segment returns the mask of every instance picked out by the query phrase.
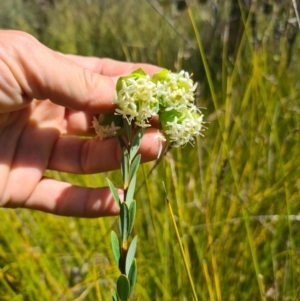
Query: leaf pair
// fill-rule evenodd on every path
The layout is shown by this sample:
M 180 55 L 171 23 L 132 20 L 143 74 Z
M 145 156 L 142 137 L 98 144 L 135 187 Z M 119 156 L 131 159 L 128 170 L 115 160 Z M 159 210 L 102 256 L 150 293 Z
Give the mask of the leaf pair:
M 127 301 L 129 298 L 134 288 L 136 282 L 137 270 L 137 266 L 135 257 L 137 242 L 137 236 L 135 236 L 132 241 L 127 252 L 125 262 L 125 274 L 120 275 L 117 281 L 117 294 L 115 290 L 112 290 L 112 301 Z M 111 237 L 111 241 L 113 253 L 114 256 L 119 268 L 123 265 L 122 262 L 122 255 L 119 241 L 116 233 L 112 230 Z
M 120 271 L 122 272 L 129 276 L 130 272 L 134 259 L 136 251 L 137 241 L 137 236 L 134 237 L 129 247 L 125 258 L 122 258 L 122 252 L 119 240 L 116 233 L 113 230 L 111 233 L 111 244 L 114 257 L 117 264 L 120 270 L 121 270 L 122 266 L 125 266 L 125 271 Z M 125 264 L 123 264 L 122 260 L 125 260 Z
M 115 290 L 111 290 L 112 298 L 113 301 L 125 301 L 129 300 L 129 298 L 133 290 L 136 281 L 137 269 L 136 261 L 134 258 L 130 271 L 128 278 L 126 275 L 120 275 L 117 281 L 117 293 Z
M 137 269 L 136 260 L 134 259 L 128 276 L 124 275 L 125 274 L 120 275 L 117 281 L 117 291 L 119 298 L 120 296 L 121 301 L 127 301 L 129 298 L 132 292 L 136 281 Z
M 127 203 L 123 203 L 121 204 L 119 220 L 119 228 L 122 239 L 122 242 L 126 242 L 133 229 L 136 213 L 136 202 L 133 200 L 131 203 L 129 209 Z

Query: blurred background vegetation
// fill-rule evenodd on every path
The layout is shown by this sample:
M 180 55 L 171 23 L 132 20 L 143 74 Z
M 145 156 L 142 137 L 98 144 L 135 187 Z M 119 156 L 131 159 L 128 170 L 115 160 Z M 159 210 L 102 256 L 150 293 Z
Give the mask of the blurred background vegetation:
M 299 29 L 292 0 L 194 0 L 186 1 L 164 0 L 9 0 L 0 3 L 0 27 L 27 31 L 50 48 L 67 53 L 112 58 L 125 61 L 153 63 L 175 71 L 184 69 L 190 72 L 198 83 L 197 103 L 203 110 L 208 127 L 205 138 L 199 139 L 195 147 L 188 146 L 184 149 L 174 149 L 167 153 L 159 164 L 145 163 L 139 172 L 138 213 L 135 231 L 139 238 L 137 259 L 139 272 L 135 295 L 141 300 L 193 300 L 172 226 L 165 204 L 165 197 L 161 182 L 165 182 L 187 255 L 199 300 L 300 300 L 300 260 L 299 255 L 300 239 L 300 139 L 299 68 L 300 52 Z M 115 218 L 87 219 L 64 218 L 26 210 L 0 209 L 0 301 L 65 300 L 110 300 L 109 293 L 118 275 L 110 249 L 110 232 L 115 226 Z M 120 181 L 119 172 L 91 175 L 73 175 L 48 171 L 47 175 L 76 184 L 94 187 L 106 185 L 106 176 Z

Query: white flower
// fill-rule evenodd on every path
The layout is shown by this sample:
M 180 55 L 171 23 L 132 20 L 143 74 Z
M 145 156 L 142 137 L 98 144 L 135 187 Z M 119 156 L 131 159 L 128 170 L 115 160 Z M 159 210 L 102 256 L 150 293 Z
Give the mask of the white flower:
M 198 83 L 194 84 L 188 73 L 184 71 L 179 72 L 181 73 L 176 74 L 171 72 L 167 73 L 165 79 L 157 82 L 157 95 L 160 99 L 161 104 L 164 106 L 166 111 L 173 110 L 180 112 L 187 110 L 185 109 L 194 105 L 194 94 Z
M 181 118 L 177 116 L 173 117 L 173 121 L 165 121 L 165 133 L 170 141 L 172 146 L 176 147 L 183 146 L 189 143 L 193 144 L 195 140 L 195 136 L 202 135 L 203 127 L 203 114 L 195 107 L 190 108 L 192 109 L 187 110 L 183 113 L 184 117 Z
M 157 113 L 159 106 L 157 95 L 156 84 L 151 81 L 149 76 L 145 74 L 145 76 L 137 78 L 129 78 L 122 80 L 122 87 L 117 94 L 117 98 L 116 103 L 118 106 L 116 113 L 121 115 L 128 120 L 129 123 L 131 123 L 133 119 L 137 125 L 141 127 L 145 127 L 150 126 L 148 122 L 149 118 L 153 117 Z
M 99 122 L 96 117 L 93 117 L 92 126 L 94 127 L 96 134 L 96 138 L 102 140 L 106 138 L 115 136 L 117 135 L 117 131 L 121 129 L 121 127 L 117 126 L 115 126 L 114 122 L 110 122 L 112 123 L 109 125 L 100 125 Z M 99 119 L 101 118 L 101 114 L 99 118 Z
M 158 140 L 159 144 L 159 149 L 157 157 L 157 159 L 159 159 L 162 153 L 162 142 L 165 142 L 166 140 L 166 138 L 158 131 L 156 135 L 153 137 L 156 138 Z

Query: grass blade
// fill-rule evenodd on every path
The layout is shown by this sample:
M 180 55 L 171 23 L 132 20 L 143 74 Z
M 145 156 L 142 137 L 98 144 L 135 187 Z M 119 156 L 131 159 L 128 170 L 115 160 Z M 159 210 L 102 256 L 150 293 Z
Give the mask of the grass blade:
M 167 205 L 170 215 L 174 228 L 181 253 L 184 263 L 185 268 L 188 275 L 190 285 L 192 290 L 193 298 L 196 301 L 198 301 L 197 295 L 195 289 L 193 280 L 189 269 L 185 254 L 178 230 L 171 205 L 167 196 L 167 194 L 164 183 L 163 184 L 165 192 Z

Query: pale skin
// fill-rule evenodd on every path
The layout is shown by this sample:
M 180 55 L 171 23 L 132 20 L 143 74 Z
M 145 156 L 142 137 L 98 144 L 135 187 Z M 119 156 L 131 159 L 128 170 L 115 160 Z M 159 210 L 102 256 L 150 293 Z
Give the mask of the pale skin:
M 117 169 L 120 165 L 121 154 L 116 139 L 112 138 L 101 141 L 94 139 L 84 139 L 80 136 L 93 136 L 92 119 L 96 114 L 113 112 L 115 108 L 113 101 L 116 81 L 119 76 L 128 74 L 138 68 L 142 68 L 150 75 L 158 71 L 158 67 L 152 65 L 127 63 L 112 60 L 61 54 L 48 48 L 26 33 L 0 29 L 0 197 L 0 207 L 15 208 L 20 207 L 39 210 L 58 215 L 86 217 L 98 217 L 116 215 L 120 212 L 107 187 L 95 188 L 80 187 L 42 176 L 47 169 L 82 174 L 89 174 Z M 145 133 L 140 150 L 143 162 L 156 159 L 162 142 L 157 139 L 157 128 L 148 128 Z M 118 191 L 122 198 L 122 190 Z

